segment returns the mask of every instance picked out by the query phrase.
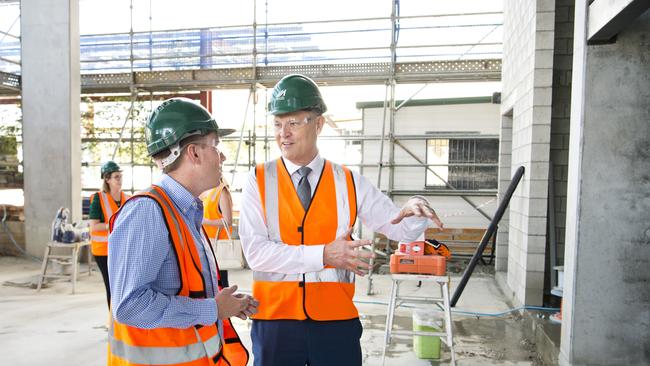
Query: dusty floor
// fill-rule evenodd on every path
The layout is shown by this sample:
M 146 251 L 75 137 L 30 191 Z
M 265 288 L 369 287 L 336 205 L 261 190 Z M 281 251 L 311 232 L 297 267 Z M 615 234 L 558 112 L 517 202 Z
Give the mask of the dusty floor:
M 0 257 L 0 345 L 0 365 L 33 365 L 46 364 L 50 366 L 78 365 L 97 366 L 106 364 L 107 309 L 101 276 L 96 271 L 89 277 L 86 273 L 79 277 L 76 294 L 70 295 L 71 285 L 65 282 L 53 282 L 39 293 L 28 287 L 39 271 L 40 263 L 21 258 Z M 534 343 L 530 341 L 523 322 L 516 313 L 502 317 L 476 316 L 454 313 L 453 317 L 457 364 L 462 365 L 539 365 Z M 383 345 L 387 303 L 390 286 L 390 276 L 377 274 L 374 278 L 375 295 L 366 296 L 367 282 L 365 278 L 358 279 L 356 300 L 364 327 L 362 341 L 364 365 L 382 365 Z M 510 308 L 490 272 L 480 270 L 470 280 L 457 306 L 457 310 L 485 313 L 498 313 Z M 443 344 L 441 358 L 435 361 L 418 359 L 412 349 L 412 338 L 407 336 L 395 336 L 386 354 L 384 365 L 446 365 L 450 362 L 449 352 Z M 397 308 L 395 329 L 411 329 L 413 308 Z M 230 282 L 245 290 L 250 289 L 251 271 L 238 270 L 230 272 Z M 433 294 L 434 286 L 417 288 L 415 282 L 405 282 L 402 286 L 401 294 Z M 236 319 L 236 327 L 250 350 L 249 323 Z M 452 291 L 460 277 L 452 276 Z

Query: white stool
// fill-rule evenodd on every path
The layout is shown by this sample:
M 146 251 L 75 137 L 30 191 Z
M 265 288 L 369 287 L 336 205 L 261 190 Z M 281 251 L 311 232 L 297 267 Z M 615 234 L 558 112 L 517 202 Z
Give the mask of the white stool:
M 448 276 L 419 275 L 415 274 L 392 274 L 392 283 L 390 297 L 388 307 L 385 333 L 384 356 L 385 358 L 386 349 L 391 341 L 391 335 L 395 334 L 402 335 L 433 336 L 438 336 L 446 344 L 450 351 L 451 355 L 451 364 L 455 366 L 455 357 L 453 345 L 453 341 L 449 291 L 449 286 L 450 280 Z M 395 309 L 405 303 L 409 303 L 414 304 L 418 303 L 422 304 L 441 305 L 444 313 L 444 332 L 428 332 L 418 331 L 392 330 L 394 318 Z M 438 284 L 441 292 L 441 297 L 410 296 L 399 296 L 399 287 L 401 281 L 421 281 L 424 283 L 433 282 Z
M 72 284 L 72 294 L 74 294 L 78 271 L 78 263 L 79 251 L 85 246 L 89 246 L 90 242 L 86 241 L 71 243 L 66 243 L 51 241 L 47 243 L 43 259 L 41 270 L 38 281 L 37 291 L 40 291 L 43 282 L 45 278 L 68 278 Z M 50 261 L 56 261 L 61 264 L 68 265 L 72 265 L 72 274 L 46 274 L 47 268 Z M 52 248 L 63 248 L 71 250 L 70 255 L 52 254 Z M 89 247 L 87 251 L 88 259 L 88 275 L 91 276 L 91 252 Z

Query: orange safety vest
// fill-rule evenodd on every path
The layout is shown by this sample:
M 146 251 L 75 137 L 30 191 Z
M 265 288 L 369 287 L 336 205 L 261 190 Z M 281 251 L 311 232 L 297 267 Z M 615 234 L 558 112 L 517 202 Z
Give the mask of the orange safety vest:
M 90 237 L 91 235 L 91 251 L 94 256 L 108 256 L 108 230 L 91 230 Z M 100 204 L 104 218 L 103 223 L 108 223 L 113 214 L 118 211 L 118 207 L 110 193 L 100 191 L 96 193 L 100 200 Z M 121 192 L 120 201 L 122 205 L 129 196 Z M 91 204 L 95 196 L 96 195 L 92 195 L 90 200 Z
M 290 245 L 319 245 L 332 242 L 355 224 L 357 214 L 356 193 L 352 173 L 345 167 L 326 161 L 309 207 L 306 213 L 301 204 L 290 176 L 281 158 L 256 167 L 256 177 L 270 240 Z M 299 320 L 311 319 L 321 321 L 354 319 L 358 317 L 358 312 L 352 300 L 355 292 L 354 273 L 350 271 L 327 266 L 320 271 L 296 274 L 289 274 L 253 271 L 253 296 L 260 301 L 257 314 L 252 318 L 267 320 L 292 319 Z
M 219 208 L 219 203 L 221 195 L 226 186 L 222 184 L 210 190 L 203 201 L 204 209 L 204 219 L 219 220 L 223 218 L 223 216 Z M 230 238 L 227 231 L 222 228 L 204 224 L 203 227 L 210 239 L 224 240 Z M 231 235 L 232 233 L 232 225 L 228 229 Z
M 197 325 L 186 329 L 170 328 L 143 329 L 119 323 L 113 318 L 109 335 L 109 366 L 159 365 L 198 366 L 245 366 L 249 357 L 248 352 L 241 342 L 229 319 L 223 320 L 222 339 L 219 330 L 219 322 L 205 326 Z M 201 263 L 194 239 L 187 225 L 169 197 L 162 188 L 155 185 L 133 197 L 151 197 L 162 210 L 179 266 L 181 277 L 181 287 L 176 295 L 192 298 L 206 298 L 205 283 L 201 270 Z M 112 232 L 114 222 L 120 211 L 111 218 L 110 228 Z M 221 291 L 221 285 L 217 286 Z

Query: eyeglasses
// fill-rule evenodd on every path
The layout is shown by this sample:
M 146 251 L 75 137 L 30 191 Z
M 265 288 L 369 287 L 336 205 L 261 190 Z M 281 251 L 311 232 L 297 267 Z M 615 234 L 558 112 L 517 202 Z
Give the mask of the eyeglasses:
M 274 121 L 274 129 L 276 133 L 281 131 L 285 128 L 290 131 L 294 132 L 300 129 L 316 117 L 307 116 L 302 121 L 296 120 L 291 120 L 287 121 L 283 124 L 278 121 Z
M 218 147 L 218 146 L 213 143 L 195 143 L 198 145 L 205 146 L 213 149 L 219 154 L 221 153 Z

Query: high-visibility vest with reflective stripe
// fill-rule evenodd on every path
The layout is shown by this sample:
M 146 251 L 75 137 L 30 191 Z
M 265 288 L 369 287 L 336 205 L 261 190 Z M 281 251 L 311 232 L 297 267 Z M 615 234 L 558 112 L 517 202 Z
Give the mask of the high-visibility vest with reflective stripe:
M 355 224 L 357 214 L 356 193 L 352 173 L 345 167 L 326 161 L 309 206 L 305 212 L 282 158 L 256 166 L 256 177 L 270 240 L 290 245 L 320 245 L 329 243 L 341 236 Z M 352 300 L 355 289 L 353 272 L 326 266 L 322 271 L 289 275 L 277 273 L 253 271 L 253 296 L 259 300 L 258 313 L 252 318 L 270 320 L 286 319 L 341 320 L 357 318 L 358 312 Z
M 108 256 L 108 230 L 92 230 L 92 226 L 90 234 L 91 238 L 91 251 L 94 256 Z M 91 196 L 91 204 L 95 196 L 99 197 L 100 204 L 104 218 L 103 223 L 108 223 L 111 217 L 118 209 L 117 205 L 110 193 L 100 191 L 95 195 Z M 129 196 L 124 194 L 123 192 L 120 192 L 121 196 L 120 201 L 122 205 Z
M 248 352 L 241 342 L 229 319 L 206 326 L 198 325 L 184 329 L 170 328 L 143 329 L 120 323 L 113 319 L 109 333 L 109 366 L 154 365 L 200 366 L 245 366 L 248 361 Z M 162 188 L 154 185 L 146 191 L 137 193 L 134 197 L 148 197 L 157 202 L 161 209 L 172 241 L 172 247 L 176 255 L 181 281 L 181 287 L 176 295 L 192 298 L 205 298 L 206 294 L 199 255 L 192 233 L 171 200 Z M 119 210 L 110 220 L 110 231 L 120 212 Z M 222 324 L 222 340 L 218 327 Z M 217 286 L 221 291 L 221 285 Z
M 223 218 L 223 216 L 219 208 L 219 203 L 221 195 L 226 186 L 222 184 L 221 185 L 210 190 L 203 201 L 204 209 L 204 219 L 219 220 Z M 225 229 L 205 224 L 203 226 L 210 239 L 215 239 L 219 240 L 224 239 L 229 239 L 229 236 Z M 227 229 L 232 233 L 232 226 Z

